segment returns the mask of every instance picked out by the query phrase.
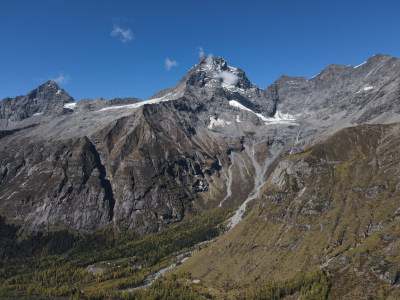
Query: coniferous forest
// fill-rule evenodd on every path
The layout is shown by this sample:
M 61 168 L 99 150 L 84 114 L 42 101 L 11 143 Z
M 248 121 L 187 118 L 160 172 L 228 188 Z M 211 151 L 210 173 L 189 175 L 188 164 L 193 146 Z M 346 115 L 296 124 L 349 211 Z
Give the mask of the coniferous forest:
M 190 278 L 190 274 L 168 276 L 153 283 L 150 289 L 132 289 L 144 284 L 146 277 L 176 262 L 178 257 L 200 247 L 207 247 L 207 242 L 197 247 L 196 244 L 216 238 L 224 229 L 222 223 L 229 215 L 229 211 L 219 208 L 204 213 L 189 220 L 164 229 L 156 233 L 140 236 L 128 231 L 120 231 L 110 227 L 89 234 L 76 234 L 65 231 L 55 231 L 44 234 L 39 232 L 24 238 L 21 234 L 18 226 L 6 224 L 5 219 L 0 219 L 1 248 L 0 257 L 0 295 L 4 297 L 29 298 L 34 296 L 39 297 L 62 297 L 76 299 L 106 299 L 110 298 L 135 299 L 192 299 L 202 296 L 183 283 Z

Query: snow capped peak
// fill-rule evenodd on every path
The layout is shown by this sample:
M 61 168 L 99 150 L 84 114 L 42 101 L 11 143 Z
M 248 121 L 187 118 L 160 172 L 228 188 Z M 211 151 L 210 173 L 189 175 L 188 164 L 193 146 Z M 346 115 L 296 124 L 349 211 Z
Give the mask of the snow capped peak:
M 207 56 L 205 56 L 201 58 L 196 66 L 198 66 L 199 71 L 213 71 L 219 73 L 226 71 L 234 74 L 238 73 L 238 69 L 230 66 L 227 63 L 223 58 L 219 57 L 215 57 L 215 58 L 211 55 Z
M 239 69 L 232 67 L 227 64 L 225 60 L 220 57 L 214 58 L 210 55 L 211 56 L 206 56 L 201 58 L 198 64 L 197 72 L 205 72 L 207 77 L 212 80 L 220 80 L 222 87 L 234 87 L 241 77 L 244 77 L 240 73 Z
M 205 70 L 209 70 L 211 69 L 217 71 L 221 71 L 227 67 L 228 66 L 225 60 L 220 57 L 216 57 L 215 59 L 212 55 L 207 55 L 209 56 L 204 56 L 199 60 L 198 65 L 201 69 Z

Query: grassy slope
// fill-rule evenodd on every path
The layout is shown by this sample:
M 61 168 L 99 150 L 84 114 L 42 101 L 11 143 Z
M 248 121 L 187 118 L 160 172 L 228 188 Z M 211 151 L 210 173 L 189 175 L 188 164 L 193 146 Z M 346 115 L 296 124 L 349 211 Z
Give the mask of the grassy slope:
M 224 294 L 230 297 L 245 296 L 244 289 L 254 290 L 270 281 L 283 282 L 322 266 L 333 280 L 329 298 L 350 298 L 387 297 L 395 299 L 400 297 L 400 288 L 389 283 L 398 283 L 400 264 L 400 125 L 363 125 L 358 127 L 345 129 L 323 142 L 301 153 L 286 157 L 278 166 L 263 189 L 263 194 L 243 222 L 206 249 L 202 250 L 178 268 L 176 272 L 190 271 L 193 277 L 201 280 L 203 286 L 213 286 L 214 295 Z

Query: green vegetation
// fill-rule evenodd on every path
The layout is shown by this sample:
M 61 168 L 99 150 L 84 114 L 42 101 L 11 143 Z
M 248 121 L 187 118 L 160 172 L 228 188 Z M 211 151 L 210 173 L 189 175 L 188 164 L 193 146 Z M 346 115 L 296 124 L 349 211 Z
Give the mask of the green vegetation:
M 302 300 L 322 300 L 327 299 L 330 288 L 330 281 L 326 274 L 322 270 L 318 270 L 306 275 L 301 275 L 292 280 L 287 281 L 283 283 L 268 282 L 261 288 L 247 297 L 254 300 L 275 300 L 282 299 L 288 296 L 300 293 Z
M 110 227 L 90 234 L 75 235 L 66 231 L 50 232 L 45 234 L 39 233 L 31 235 L 27 238 L 18 241 L 18 227 L 4 223 L 4 218 L 0 218 L 0 232 L 2 236 L 0 254 L 0 295 L 22 291 L 30 295 L 38 295 L 90 299 L 120 298 L 129 299 L 195 299 L 197 294 L 190 289 L 181 284 L 176 276 L 155 282 L 151 289 L 122 293 L 122 290 L 142 285 L 147 276 L 175 262 L 177 255 L 198 248 L 197 244 L 217 237 L 223 230 L 222 222 L 228 218 L 229 212 L 221 208 L 217 208 L 206 212 L 189 220 L 164 229 L 159 232 L 143 236 L 139 236 L 132 232 L 120 232 Z
M 165 277 L 167 278 L 154 282 L 151 289 L 142 289 L 136 290 L 130 293 L 125 293 L 121 295 L 121 299 L 141 299 L 145 300 L 168 299 L 179 299 L 183 300 L 200 299 L 206 299 L 192 288 L 185 284 L 185 279 L 183 276 L 179 277 L 175 275 Z

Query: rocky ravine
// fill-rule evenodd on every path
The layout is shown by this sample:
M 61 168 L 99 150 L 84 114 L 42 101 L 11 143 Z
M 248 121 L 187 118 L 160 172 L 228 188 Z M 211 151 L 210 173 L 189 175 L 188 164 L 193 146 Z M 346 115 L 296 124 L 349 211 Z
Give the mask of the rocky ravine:
M 359 67 L 331 65 L 312 79 L 283 76 L 265 90 L 258 88 L 249 81 L 242 70 L 228 66 L 224 59 L 204 57 L 188 72 L 176 86 L 161 92 L 144 102 L 137 98 L 84 100 L 77 102 L 51 80 L 25 96 L 0 101 L 0 212 L 11 221 L 16 221 L 33 230 L 61 227 L 89 231 L 111 224 L 145 233 L 159 229 L 198 211 L 218 206 L 237 207 L 247 200 L 256 199 L 274 167 L 284 155 L 301 152 L 306 145 L 328 137 L 342 128 L 364 123 L 391 123 L 399 120 L 399 90 L 400 60 L 389 56 L 376 55 Z

